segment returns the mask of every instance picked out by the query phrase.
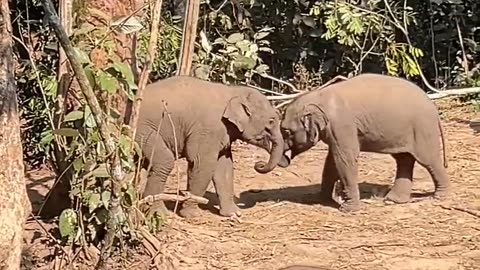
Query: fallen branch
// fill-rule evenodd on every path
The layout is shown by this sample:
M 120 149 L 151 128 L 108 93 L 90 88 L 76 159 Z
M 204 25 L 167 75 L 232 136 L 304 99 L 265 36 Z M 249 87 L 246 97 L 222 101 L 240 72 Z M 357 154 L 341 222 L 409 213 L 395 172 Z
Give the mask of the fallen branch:
M 437 93 L 429 94 L 428 95 L 429 98 L 433 100 L 438 99 L 444 98 L 452 96 L 457 96 L 471 94 L 480 93 L 480 87 L 471 87 L 471 88 L 451 89 L 443 90 Z
M 480 211 L 477 211 L 465 208 L 453 206 L 448 206 L 440 205 L 441 208 L 448 210 L 456 210 L 458 211 L 467 213 L 474 216 L 478 218 L 480 218 Z
M 181 191 L 180 194 L 170 194 L 164 193 L 153 195 L 148 196 L 139 201 L 139 204 L 152 203 L 152 202 L 161 201 L 175 201 L 182 202 L 190 200 L 195 202 L 199 204 L 208 204 L 209 200 L 203 197 L 192 195 L 190 192 L 186 191 Z

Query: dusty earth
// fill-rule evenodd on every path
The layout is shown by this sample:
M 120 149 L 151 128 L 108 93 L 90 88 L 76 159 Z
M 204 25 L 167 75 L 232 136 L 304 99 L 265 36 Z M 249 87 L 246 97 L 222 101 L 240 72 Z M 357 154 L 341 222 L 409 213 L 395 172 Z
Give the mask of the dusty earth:
M 448 171 L 451 177 L 454 196 L 447 201 L 439 202 L 429 199 L 429 193 L 433 191 L 433 184 L 426 170 L 416 165 L 414 177 L 414 197 L 411 203 L 400 205 L 386 205 L 381 200 L 392 184 L 395 166 L 392 158 L 386 155 L 362 153 L 360 161 L 360 177 L 359 181 L 364 209 L 356 214 L 344 214 L 332 207 L 320 205 L 317 201 L 326 146 L 322 144 L 296 158 L 288 169 L 279 168 L 266 175 L 257 174 L 252 168 L 255 161 L 266 158 L 266 153 L 251 146 L 240 144 L 234 148 L 235 168 L 235 188 L 240 206 L 244 208 L 240 223 L 219 217 L 214 206 L 207 209 L 202 219 L 187 221 L 175 215 L 157 237 L 165 243 L 161 258 L 174 264 L 174 269 L 191 270 L 215 269 L 272 270 L 294 264 L 302 264 L 322 266 L 327 269 L 449 270 L 458 269 L 480 269 L 480 136 L 473 135 L 466 122 L 473 118 L 480 118 L 470 107 L 456 107 L 446 103 L 439 105 L 443 117 L 447 143 Z M 30 220 L 27 225 L 26 236 L 25 269 L 59 269 L 51 239 L 39 225 L 50 228 L 54 225 Z M 34 207 L 38 207 L 39 202 L 53 181 L 45 171 L 31 171 L 27 173 L 29 193 Z M 153 269 L 153 259 L 140 249 L 127 251 L 115 265 L 115 269 Z M 179 161 L 181 189 L 185 188 L 185 162 Z M 78 260 L 64 269 L 94 269 Z M 170 190 L 177 188 L 176 176 L 169 180 Z M 215 203 L 215 196 L 206 195 Z M 168 269 L 164 263 L 158 269 Z

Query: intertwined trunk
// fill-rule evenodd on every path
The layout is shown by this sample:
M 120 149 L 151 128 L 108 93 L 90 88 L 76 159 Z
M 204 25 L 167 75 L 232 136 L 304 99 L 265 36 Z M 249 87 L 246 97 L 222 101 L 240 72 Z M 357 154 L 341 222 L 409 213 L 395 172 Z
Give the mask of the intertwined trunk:
M 0 167 L 0 270 L 7 270 L 20 269 L 20 263 L 22 246 L 23 226 L 26 216 L 30 211 L 30 206 L 27 195 L 24 178 L 24 171 L 18 113 L 17 108 L 16 88 L 13 73 L 13 59 L 11 43 L 11 28 L 10 13 L 8 4 L 8 0 L 1 0 L 0 7 L 0 54 Z

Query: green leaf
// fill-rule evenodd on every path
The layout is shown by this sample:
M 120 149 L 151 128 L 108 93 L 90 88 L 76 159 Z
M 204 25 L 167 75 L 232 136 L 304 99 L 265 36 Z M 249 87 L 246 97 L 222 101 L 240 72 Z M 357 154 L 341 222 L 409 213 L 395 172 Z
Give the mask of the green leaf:
M 208 53 L 212 50 L 212 46 L 210 45 L 207 37 L 206 36 L 205 32 L 202 30 L 201 29 L 200 34 L 201 44 L 203 49 Z
M 79 48 L 77 47 L 75 47 L 73 48 L 75 52 L 78 57 L 78 60 L 82 63 L 80 64 L 85 64 L 90 62 L 89 56 L 83 51 Z
M 61 128 L 53 131 L 53 134 L 68 137 L 75 137 L 79 135 L 80 134 L 78 130 L 71 128 Z
M 245 69 L 249 70 L 254 68 L 256 64 L 256 61 L 251 58 L 240 55 L 238 55 L 235 59 L 234 64 L 236 67 Z
M 95 74 L 93 70 L 92 71 L 91 67 L 88 66 L 84 68 L 85 73 L 89 82 L 91 86 L 91 87 L 95 87 Z
M 69 113 L 65 116 L 65 117 L 64 121 L 67 122 L 73 121 L 81 119 L 83 119 L 84 112 L 80 111 L 73 111 Z
M 314 28 L 316 25 L 316 23 L 313 17 L 309 16 L 307 16 L 302 19 L 302 20 L 304 24 L 312 28 Z
M 60 235 L 63 237 L 72 236 L 75 231 L 77 224 L 77 216 L 76 212 L 72 209 L 67 209 L 63 210 L 59 218 L 59 227 Z
M 134 204 L 132 203 L 135 202 L 137 198 L 137 196 L 135 188 L 131 185 L 129 185 L 125 193 L 128 195 L 128 199 L 130 200 L 130 204 Z
M 105 72 L 101 71 L 100 70 L 97 77 L 97 81 L 101 89 L 111 94 L 115 94 L 117 90 L 117 86 L 116 81 L 111 75 Z
M 227 39 L 227 42 L 233 44 L 244 39 L 244 37 L 243 33 L 235 33 L 231 34 Z
M 93 128 L 96 127 L 96 122 L 91 111 L 90 107 L 87 105 L 85 106 L 84 115 L 84 122 L 85 126 L 89 128 Z
M 109 204 L 111 197 L 111 192 L 109 191 L 104 191 L 103 193 L 102 191 L 101 198 L 102 202 L 105 208 L 108 209 Z
M 79 172 L 83 167 L 84 166 L 82 158 L 77 158 L 73 163 L 74 170 L 77 172 Z
M 194 76 L 201 79 L 206 80 L 209 78 L 210 68 L 210 66 L 202 64 L 197 64 L 194 70 Z
M 117 28 L 121 30 L 122 32 L 127 34 L 136 32 L 140 31 L 143 27 L 143 25 L 133 16 L 129 17 L 131 18 L 125 19 L 129 16 L 122 16 L 120 17 L 116 17 L 112 23 L 111 24 L 112 26 Z
M 269 69 L 269 66 L 265 64 L 262 64 L 258 65 L 255 69 L 255 71 L 261 74 L 262 74 L 266 73 Z
M 41 135 L 41 139 L 39 144 L 42 146 L 45 146 L 50 144 L 54 138 L 53 132 L 49 130 L 47 131 L 42 133 Z
M 100 194 L 96 193 L 92 193 L 89 197 L 88 200 L 88 205 L 90 214 L 91 213 L 97 208 L 100 202 Z
M 131 89 L 138 89 L 138 88 L 134 81 L 134 76 L 130 66 L 127 63 L 115 62 L 112 66 L 114 69 L 123 75 L 128 85 Z
M 106 164 L 99 164 L 97 168 L 91 172 L 94 177 L 103 178 L 110 178 L 110 174 L 107 168 Z
M 259 40 L 264 38 L 270 34 L 270 32 L 259 32 L 254 34 L 254 38 L 255 40 Z
M 312 30 L 309 35 L 312 37 L 320 37 L 322 34 L 322 30 L 319 28 Z

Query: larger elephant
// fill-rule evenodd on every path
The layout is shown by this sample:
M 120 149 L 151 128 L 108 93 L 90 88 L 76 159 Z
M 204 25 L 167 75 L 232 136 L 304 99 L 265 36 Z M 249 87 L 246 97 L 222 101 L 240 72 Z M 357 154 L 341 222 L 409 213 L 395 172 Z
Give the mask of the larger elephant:
M 344 191 L 345 200 L 339 209 L 346 212 L 360 209 L 357 168 L 357 160 L 360 151 L 391 154 L 396 162 L 396 177 L 392 188 L 384 199 L 397 203 L 405 203 L 410 201 L 414 163 L 417 162 L 428 170 L 435 185 L 434 197 L 440 200 L 447 197 L 450 185 L 446 169 L 447 165 L 443 133 L 438 112 L 434 104 L 418 86 L 404 79 L 376 74 L 363 74 L 327 87 L 302 94 L 286 107 L 281 127 L 285 140 L 285 152 L 291 151 L 290 160 L 299 154 L 311 148 L 320 141 L 324 141 L 329 147 L 323 170 L 321 192 L 323 199 L 331 200 L 334 183 L 339 179 Z M 443 165 L 442 158 L 438 137 L 442 137 L 443 157 Z
M 212 179 L 219 198 L 221 216 L 241 215 L 240 210 L 234 201 L 233 166 L 231 143 L 238 139 L 265 149 L 271 153 L 268 162 L 259 161 L 255 165 L 255 170 L 260 173 L 267 173 L 274 169 L 282 157 L 284 147 L 280 127 L 280 116 L 265 97 L 255 89 L 244 86 L 229 86 L 219 83 L 210 82 L 187 76 L 175 76 L 148 85 L 144 92 L 135 139 L 151 167 L 143 196 L 153 195 L 163 192 L 166 180 L 174 165 L 176 152 L 188 161 L 188 180 L 187 189 L 192 195 L 203 196 Z M 197 204 L 185 202 L 179 214 L 187 218 L 201 214 Z M 165 210 L 163 203 L 157 203 L 154 207 Z

